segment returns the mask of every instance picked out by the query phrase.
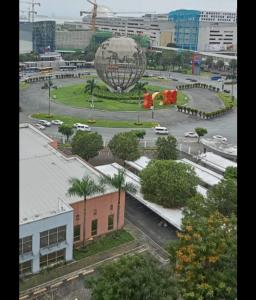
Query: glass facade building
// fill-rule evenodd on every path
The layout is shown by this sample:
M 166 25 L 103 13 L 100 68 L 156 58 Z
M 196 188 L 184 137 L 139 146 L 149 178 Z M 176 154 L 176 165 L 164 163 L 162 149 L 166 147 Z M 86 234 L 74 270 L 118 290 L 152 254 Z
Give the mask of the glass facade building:
M 173 22 L 175 26 L 175 43 L 178 48 L 193 50 L 197 50 L 198 43 L 199 27 L 199 21 L 201 12 L 196 10 L 175 10 L 177 11 L 170 12 L 168 16 L 169 21 Z
M 56 27 L 56 22 L 54 21 L 38 21 L 33 23 L 33 51 L 39 53 L 43 53 L 46 51 L 51 51 L 51 52 L 55 51 L 56 47 L 56 41 L 55 37 Z

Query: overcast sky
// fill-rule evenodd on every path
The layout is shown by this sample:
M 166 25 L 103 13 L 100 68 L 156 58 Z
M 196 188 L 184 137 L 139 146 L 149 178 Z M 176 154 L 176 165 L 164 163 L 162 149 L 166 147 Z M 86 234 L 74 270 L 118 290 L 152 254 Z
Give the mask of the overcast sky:
M 190 9 L 205 10 L 228 11 L 232 12 L 236 10 L 237 5 L 235 0 L 97 0 L 98 5 L 102 5 L 106 6 L 112 10 L 116 12 L 121 11 L 141 11 L 146 12 L 167 13 L 173 10 L 178 9 Z M 35 7 L 39 15 L 55 16 L 80 17 L 80 10 L 86 10 L 91 9 L 92 6 L 85 0 L 38 0 L 35 2 L 41 2 L 41 7 L 35 6 Z M 24 2 L 20 0 L 20 9 L 26 9 L 29 5 L 21 2 Z

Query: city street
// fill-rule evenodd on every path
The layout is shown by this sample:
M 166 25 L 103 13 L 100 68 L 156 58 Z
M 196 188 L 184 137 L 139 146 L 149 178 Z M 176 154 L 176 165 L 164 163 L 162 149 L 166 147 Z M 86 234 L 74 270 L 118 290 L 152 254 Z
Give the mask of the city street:
M 206 137 L 210 137 L 214 135 L 220 134 L 228 138 L 229 142 L 235 144 L 237 143 L 237 122 L 236 107 L 233 110 L 220 117 L 209 120 L 198 119 L 172 109 L 157 110 L 154 114 L 154 120 L 163 126 L 167 127 L 170 133 L 178 138 L 183 138 L 185 132 L 193 130 L 196 127 L 205 127 L 208 131 Z M 28 117 L 31 113 L 40 112 L 48 112 L 48 90 L 41 89 L 43 82 L 31 84 L 29 88 L 20 91 L 20 102 L 23 112 L 20 113 L 20 122 L 32 122 Z M 220 106 L 220 102 L 212 92 L 200 89 L 190 89 L 183 91 L 191 97 L 190 101 L 195 102 L 201 107 L 209 104 L 212 108 Z M 75 117 L 85 118 L 89 117 L 89 109 L 72 108 L 62 104 L 51 102 L 51 113 L 63 115 L 71 115 Z M 93 113 L 95 118 L 118 120 L 137 120 L 137 112 L 111 112 L 95 110 Z M 107 128 L 95 128 L 95 130 L 101 134 L 105 140 L 109 140 L 115 133 L 131 129 Z M 73 84 L 84 83 L 86 79 L 63 79 L 54 81 L 56 85 L 61 86 Z M 143 121 L 152 121 L 152 111 L 145 111 L 140 113 Z M 152 129 L 146 129 L 146 133 L 145 140 L 150 140 L 158 138 Z M 165 82 L 165 84 L 156 81 L 151 84 L 166 86 L 170 88 L 175 87 L 173 82 L 169 84 Z M 47 128 L 45 132 L 56 136 L 57 128 L 53 127 Z M 187 75 L 175 73 L 175 77 L 183 78 Z M 219 82 L 214 83 L 219 85 Z M 201 77 L 203 82 L 203 77 Z

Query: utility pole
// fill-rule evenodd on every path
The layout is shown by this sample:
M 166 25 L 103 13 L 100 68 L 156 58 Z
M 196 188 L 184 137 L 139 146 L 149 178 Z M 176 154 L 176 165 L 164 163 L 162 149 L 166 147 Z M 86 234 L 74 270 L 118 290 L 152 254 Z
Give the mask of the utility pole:
M 49 117 L 51 112 L 50 107 L 50 98 L 51 94 L 50 96 L 51 83 L 51 79 L 49 77 L 48 84 L 48 97 L 49 101 L 48 112 Z
M 39 2 L 35 2 L 35 0 L 32 0 L 32 2 L 25 1 L 21 1 L 21 3 L 31 4 L 31 10 L 29 10 L 29 21 L 33 23 L 34 21 L 34 16 L 38 13 L 35 11 L 35 7 L 36 5 L 40 6 L 41 4 Z

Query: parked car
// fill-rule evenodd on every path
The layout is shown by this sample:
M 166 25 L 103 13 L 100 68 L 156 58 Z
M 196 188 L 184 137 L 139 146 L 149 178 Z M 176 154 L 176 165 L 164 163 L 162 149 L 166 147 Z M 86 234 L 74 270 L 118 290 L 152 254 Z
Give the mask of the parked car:
M 171 78 L 171 77 L 169 78 L 173 81 L 177 81 L 179 80 L 175 78 Z
M 46 120 L 39 120 L 38 123 L 44 126 L 48 126 L 47 127 L 51 126 L 51 122 L 50 122 Z
M 82 124 L 81 123 L 74 123 L 73 126 L 74 128 L 78 128 L 76 127 Z
M 154 129 L 155 133 L 158 134 L 162 134 L 166 135 L 167 134 L 168 136 L 169 133 L 166 127 L 156 126 Z
M 225 90 L 222 90 L 226 93 L 230 93 L 230 90 L 223 89 Z
M 166 79 L 166 78 L 162 76 L 158 76 L 158 79 Z
M 197 82 L 197 80 L 195 79 L 190 79 L 191 82 Z
M 89 131 L 87 132 L 91 131 L 91 129 L 88 125 L 84 124 L 78 124 L 76 127 L 77 130 L 84 131 Z
M 214 138 L 212 139 L 214 139 L 225 142 L 227 141 L 227 138 L 224 137 L 220 135 L 216 135 L 212 137 Z
M 190 131 L 192 132 L 186 132 L 184 135 L 185 137 L 198 138 L 198 136 L 196 132 Z
M 34 124 L 35 127 L 41 130 L 44 130 L 46 127 L 42 125 L 37 123 L 38 124 Z
M 53 120 L 50 122 L 54 125 L 62 125 L 64 122 L 60 120 Z

